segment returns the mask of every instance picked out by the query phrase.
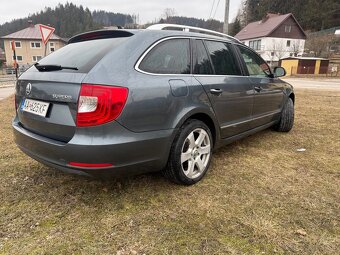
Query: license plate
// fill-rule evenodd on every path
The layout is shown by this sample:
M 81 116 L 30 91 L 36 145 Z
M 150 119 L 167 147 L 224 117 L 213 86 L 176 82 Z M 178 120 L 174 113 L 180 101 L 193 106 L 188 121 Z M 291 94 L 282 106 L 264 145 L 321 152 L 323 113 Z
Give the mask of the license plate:
M 37 115 L 45 117 L 47 113 L 49 106 L 50 103 L 29 99 L 25 99 L 22 104 L 21 106 L 21 110 L 27 112 Z

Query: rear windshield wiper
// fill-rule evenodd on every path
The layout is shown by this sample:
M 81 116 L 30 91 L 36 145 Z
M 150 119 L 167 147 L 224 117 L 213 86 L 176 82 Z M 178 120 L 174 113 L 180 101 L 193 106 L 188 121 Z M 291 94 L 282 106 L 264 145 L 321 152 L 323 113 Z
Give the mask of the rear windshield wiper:
M 76 67 L 69 67 L 58 65 L 41 65 L 38 63 L 34 64 L 34 66 L 41 72 L 56 71 L 65 69 L 72 70 L 78 70 L 78 68 Z

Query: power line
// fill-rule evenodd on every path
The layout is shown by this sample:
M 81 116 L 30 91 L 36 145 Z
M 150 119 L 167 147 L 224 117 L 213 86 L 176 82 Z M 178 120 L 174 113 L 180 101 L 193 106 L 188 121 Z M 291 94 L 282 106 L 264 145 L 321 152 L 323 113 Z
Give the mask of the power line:
M 215 0 L 213 0 L 213 3 L 210 11 L 209 18 L 210 19 L 212 14 L 215 3 Z
M 218 2 L 213 16 L 212 19 L 214 19 L 219 6 L 220 0 L 218 0 Z

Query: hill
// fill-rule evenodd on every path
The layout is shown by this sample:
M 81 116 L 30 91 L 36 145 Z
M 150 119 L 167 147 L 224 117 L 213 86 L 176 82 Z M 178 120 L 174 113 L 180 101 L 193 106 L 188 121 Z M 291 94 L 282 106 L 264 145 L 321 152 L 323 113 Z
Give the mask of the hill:
M 199 27 L 207 29 L 216 30 L 214 31 L 222 32 L 223 28 L 223 22 L 217 21 L 219 20 L 211 20 L 213 19 L 207 20 L 194 18 L 188 17 L 175 16 L 171 16 L 166 19 L 160 19 L 159 23 L 163 23 L 178 24 L 190 26 Z
M 67 38 L 79 33 L 100 28 L 104 26 L 120 25 L 121 26 L 133 22 L 132 16 L 124 14 L 101 11 L 95 11 L 92 13 L 89 9 L 82 6 L 83 5 L 77 6 L 71 3 L 66 3 L 65 5 L 59 4 L 54 8 L 47 8 L 26 18 L 18 19 L 0 25 L 0 37 L 9 34 L 27 27 L 28 20 L 32 20 L 34 24 L 40 23 L 44 24 L 48 24 L 52 26 L 56 29 L 55 32 L 59 36 Z
M 280 13 L 284 14 L 287 13 L 293 13 L 305 31 L 306 30 L 317 31 L 337 26 L 340 24 L 340 1 L 338 0 L 285 0 L 286 1 L 278 0 L 246 0 L 243 10 L 240 11 L 242 17 L 243 23 L 247 23 L 260 20 L 265 16 L 267 12 Z

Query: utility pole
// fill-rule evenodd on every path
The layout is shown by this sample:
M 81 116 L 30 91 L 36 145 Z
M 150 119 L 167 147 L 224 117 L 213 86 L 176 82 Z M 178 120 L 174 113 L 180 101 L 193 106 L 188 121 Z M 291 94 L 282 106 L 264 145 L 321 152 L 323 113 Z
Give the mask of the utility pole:
M 229 12 L 230 0 L 226 0 L 225 7 L 225 16 L 224 20 L 223 33 L 228 34 L 229 32 Z

